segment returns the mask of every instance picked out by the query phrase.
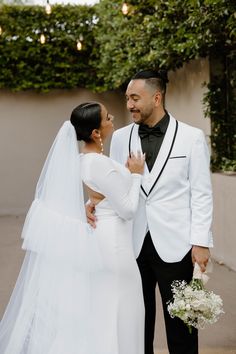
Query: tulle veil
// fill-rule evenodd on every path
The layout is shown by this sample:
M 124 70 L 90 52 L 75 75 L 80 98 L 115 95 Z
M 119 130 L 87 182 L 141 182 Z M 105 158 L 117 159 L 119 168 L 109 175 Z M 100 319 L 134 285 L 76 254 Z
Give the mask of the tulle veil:
M 50 150 L 37 184 L 35 198 L 27 214 L 22 233 L 23 247 L 27 252 L 18 278 L 9 303 L 0 324 L 0 354 L 82 354 L 95 353 L 89 333 L 92 314 L 90 312 L 90 283 L 93 272 L 97 272 L 103 267 L 99 251 L 99 247 L 86 220 L 80 162 L 80 157 L 74 128 L 70 122 L 66 121 L 59 131 Z

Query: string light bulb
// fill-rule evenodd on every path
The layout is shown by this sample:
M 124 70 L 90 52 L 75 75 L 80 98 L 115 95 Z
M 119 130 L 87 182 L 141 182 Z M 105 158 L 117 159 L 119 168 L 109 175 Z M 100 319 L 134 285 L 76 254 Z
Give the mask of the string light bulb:
M 45 11 L 47 15 L 50 15 L 52 11 L 52 8 L 49 2 L 49 0 L 47 0 L 47 3 L 45 7 Z
M 127 15 L 129 11 L 129 7 L 127 3 L 123 3 L 122 8 L 122 13 L 125 15 Z
M 84 39 L 82 34 L 79 35 L 79 40 L 77 42 L 77 50 L 80 51 L 82 50 L 83 44 L 82 45 L 83 39 Z
M 45 44 L 46 40 L 46 38 L 44 34 L 41 34 L 40 37 L 40 42 L 41 44 Z
M 2 27 L 0 25 L 0 35 L 1 37 L 3 30 L 2 32 Z
M 77 50 L 80 51 L 82 50 L 82 43 L 79 39 L 77 42 Z

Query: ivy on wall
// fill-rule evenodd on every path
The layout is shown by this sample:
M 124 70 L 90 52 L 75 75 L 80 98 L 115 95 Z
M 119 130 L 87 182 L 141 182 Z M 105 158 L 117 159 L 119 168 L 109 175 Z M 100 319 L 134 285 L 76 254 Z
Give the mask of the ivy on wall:
M 115 0 L 102 0 L 94 6 L 54 6 L 51 15 L 46 15 L 43 7 L 35 6 L 2 6 L 0 13 L 0 87 L 16 91 L 31 89 L 45 92 L 57 88 L 67 88 L 84 87 L 99 91 L 121 88 L 125 87 L 130 77 L 138 70 L 149 67 L 164 67 L 169 70 L 174 70 L 190 60 L 208 56 L 210 60 L 210 82 L 207 93 L 204 99 L 206 115 L 210 116 L 212 124 L 212 166 L 214 170 L 236 170 L 235 141 L 236 113 L 236 52 L 235 48 L 236 36 L 236 9 L 235 2 L 231 0 L 128 0 L 128 12 L 125 16 L 121 10 L 123 2 Z M 82 50 L 78 51 L 76 44 L 81 37 Z M 45 44 L 41 44 L 39 40 L 41 34 L 45 35 Z
M 2 6 L 0 13 L 0 24 L 2 33 L 0 37 L 0 87 L 9 89 L 15 91 L 19 91 L 29 89 L 33 89 L 46 92 L 51 89 L 62 88 L 68 89 L 80 86 L 88 86 L 93 87 L 93 83 L 94 70 L 89 63 L 89 58 L 92 58 L 92 51 L 94 44 L 94 12 L 93 8 L 85 6 L 54 6 L 52 14 L 49 17 L 45 12 L 44 7 L 34 6 Z M 77 51 L 77 41 L 81 38 L 83 38 L 82 42 L 83 50 Z M 45 36 L 45 43 L 41 45 L 40 40 L 41 33 Z
M 221 170 L 231 172 L 236 172 L 236 84 L 236 55 L 232 52 L 220 51 L 217 53 L 211 53 L 209 60 L 210 60 L 210 81 L 207 86 L 208 90 L 204 97 L 205 111 L 205 115 L 211 118 L 211 141 L 212 149 L 211 164 L 213 172 Z

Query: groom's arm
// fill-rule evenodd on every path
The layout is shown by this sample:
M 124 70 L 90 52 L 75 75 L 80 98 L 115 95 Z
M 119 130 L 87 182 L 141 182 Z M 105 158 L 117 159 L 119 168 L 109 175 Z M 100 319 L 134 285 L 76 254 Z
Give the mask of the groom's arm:
M 190 242 L 193 246 L 192 251 L 192 256 L 193 262 L 197 262 L 201 268 L 202 271 L 204 271 L 208 260 L 210 256 L 209 247 L 213 246 L 212 234 L 211 230 L 213 206 L 212 197 L 211 179 L 209 165 L 209 153 L 203 132 L 199 131 L 192 148 L 190 163 L 189 178 L 191 190 L 191 237 Z

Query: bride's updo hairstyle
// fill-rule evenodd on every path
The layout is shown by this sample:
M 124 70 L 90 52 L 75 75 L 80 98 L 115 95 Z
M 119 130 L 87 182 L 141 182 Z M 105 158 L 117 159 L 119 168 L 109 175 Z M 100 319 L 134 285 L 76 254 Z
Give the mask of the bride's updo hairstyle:
M 101 124 L 101 107 L 99 103 L 95 102 L 87 102 L 79 105 L 75 108 L 73 110 L 71 114 L 70 120 L 72 125 L 74 126 L 76 132 L 77 140 L 82 140 L 85 142 L 90 142 L 91 140 L 91 134 L 94 129 L 99 129 L 99 128 Z

